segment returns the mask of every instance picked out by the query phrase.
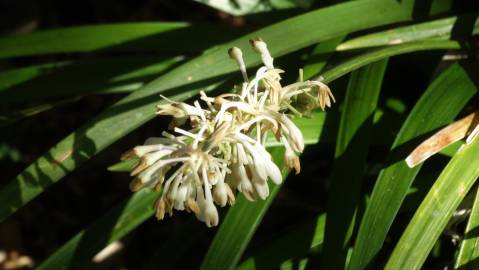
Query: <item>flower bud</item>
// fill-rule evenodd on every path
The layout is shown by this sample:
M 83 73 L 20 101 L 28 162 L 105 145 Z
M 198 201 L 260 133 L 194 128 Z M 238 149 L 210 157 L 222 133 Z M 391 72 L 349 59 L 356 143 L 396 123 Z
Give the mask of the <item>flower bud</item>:
M 274 68 L 273 63 L 273 58 L 272 58 L 265 42 L 260 38 L 257 38 L 250 40 L 250 43 L 253 48 L 253 50 L 261 55 L 262 61 L 264 64 L 268 69 L 272 69 Z
M 244 62 L 242 53 L 241 49 L 240 49 L 236 47 L 233 47 L 228 50 L 228 52 L 229 56 L 233 59 L 234 59 L 237 64 L 238 65 L 242 75 L 245 82 L 248 82 L 248 78 L 246 70 L 246 67 Z
M 286 140 L 287 139 L 282 138 L 282 141 L 285 146 L 285 150 L 284 159 L 285 163 L 288 168 L 294 168 L 295 170 L 295 174 L 299 174 L 301 169 L 300 165 L 300 161 L 298 156 L 294 152 L 291 148 L 289 144 Z
M 160 220 L 164 219 L 165 213 L 165 207 L 166 209 L 165 201 L 162 196 L 161 198 L 156 201 L 154 206 L 155 210 L 155 215 L 158 220 Z
M 238 190 L 244 194 L 245 198 L 249 200 L 250 201 L 254 201 L 256 197 L 256 194 L 248 176 L 246 170 L 245 166 L 238 163 L 234 163 L 232 167 L 232 173 L 233 177 L 239 181 L 237 188 Z
M 206 206 L 204 209 L 204 221 L 208 227 L 210 227 L 217 226 L 219 221 L 218 211 L 212 202 L 208 202 L 207 201 Z
M 197 216 L 200 212 L 200 209 L 198 205 L 195 200 L 190 197 L 188 197 L 186 201 L 187 210 L 188 210 L 196 214 Z
M 227 184 L 223 182 L 220 182 L 216 184 L 213 192 L 213 198 L 216 204 L 217 204 L 222 207 L 224 207 L 226 204 L 228 200 L 227 188 Z

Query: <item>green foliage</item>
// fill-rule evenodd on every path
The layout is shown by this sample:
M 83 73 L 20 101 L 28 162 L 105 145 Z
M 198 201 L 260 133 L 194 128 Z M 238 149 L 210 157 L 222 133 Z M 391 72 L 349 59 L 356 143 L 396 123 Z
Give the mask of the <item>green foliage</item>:
M 430 251 L 456 209 L 457 208 L 479 176 L 479 167 L 469 165 L 479 161 L 479 141 L 475 140 L 470 144 L 466 145 L 456 153 L 448 164 L 444 169 L 417 210 L 400 239 L 388 261 L 385 269 L 420 269 Z
M 242 30 L 216 24 L 182 23 L 128 23 L 62 28 L 0 38 L 0 59 L 6 62 L 14 58 L 39 57 L 33 64 L 8 69 L 5 64 L 0 71 L 0 102 L 5 108 L 0 111 L 0 128 L 14 130 L 48 110 L 57 110 L 90 96 L 120 99 L 86 122 L 32 162 L 14 147 L 0 141 L 0 158 L 9 164 L 28 160 L 30 165 L 0 188 L 0 221 L 5 221 L 39 195 L 51 196 L 47 189 L 113 144 L 152 119 L 161 94 L 178 101 L 188 100 L 200 91 L 228 92 L 239 79 L 234 63 L 226 55 L 231 46 L 242 47 L 247 68 L 256 68 L 261 61 L 248 48 L 248 38 L 259 37 L 266 41 L 276 63 L 294 63 L 278 67 L 288 71 L 296 69 L 298 57 L 304 65 L 303 78 L 321 78 L 332 88 L 337 100 L 332 109 L 325 112 L 314 111 L 309 118 L 295 118 L 294 122 L 301 130 L 309 151 L 322 156 L 301 165 L 305 168 L 326 164 L 333 169 L 313 181 L 326 181 L 327 206 L 309 206 L 314 209 L 306 219 L 289 220 L 286 228 L 275 229 L 262 239 L 255 239 L 255 232 L 264 225 L 263 220 L 290 182 L 306 180 L 304 175 L 288 176 L 289 171 L 283 168 L 284 186 L 271 184 L 269 198 L 251 203 L 241 195 L 221 219 L 218 229 L 210 230 L 212 240 L 198 260 L 197 269 L 297 269 L 321 267 L 327 269 L 421 269 L 435 256 L 449 256 L 446 260 L 457 269 L 476 269 L 479 258 L 478 246 L 479 198 L 477 194 L 471 211 L 456 260 L 439 248 L 430 256 L 431 250 L 440 240 L 449 239 L 441 236 L 451 218 L 478 178 L 479 141 L 467 145 L 455 144 L 442 151 L 443 156 L 427 160 L 424 167 L 409 168 L 403 160 L 413 149 L 437 130 L 473 108 L 478 85 L 475 76 L 479 71 L 473 37 L 479 30 L 476 11 L 466 14 L 456 13 L 448 1 L 431 1 L 429 8 L 416 1 L 372 0 L 353 1 L 310 10 L 314 2 L 308 1 L 197 1 L 230 14 L 241 15 L 263 12 L 274 15 L 277 10 L 293 8 L 301 14 L 247 34 Z M 95 254 L 110 243 L 122 239 L 154 215 L 151 206 L 160 193 L 145 189 L 123 198 L 112 208 L 89 223 L 38 265 L 37 269 L 85 269 Z M 143 263 L 154 270 L 160 262 L 165 269 L 171 269 L 204 233 L 195 221 L 176 227 L 176 232 L 157 248 L 161 254 Z M 422 72 L 415 81 L 405 76 L 401 79 L 408 88 L 394 93 L 390 78 L 402 72 L 396 68 L 396 60 L 406 59 L 413 52 Z M 109 174 L 128 172 L 139 160 L 109 160 Z M 283 151 L 275 137 L 271 136 L 266 140 L 272 157 L 280 167 L 283 163 Z M 432 21 L 427 15 L 449 10 L 448 18 L 440 14 Z M 40 57 L 45 55 L 61 55 L 60 61 Z M 169 248 L 182 242 L 174 255 Z M 69 57 L 71 53 L 89 57 Z M 299 198 L 301 207 L 309 204 Z
M 385 166 L 380 173 L 376 182 L 360 225 L 354 249 L 349 266 L 350 269 L 364 269 L 374 258 L 381 248 L 391 225 L 405 197 L 412 182 L 419 171 L 420 167 L 409 169 L 403 159 L 427 134 L 453 120 L 477 90 L 475 85 L 468 76 L 465 70 L 460 65 L 453 65 L 433 82 L 418 101 L 406 120 L 396 138 Z M 449 91 L 452 87 L 458 91 L 453 92 Z M 443 108 L 441 111 L 436 108 Z
M 382 82 L 388 61 L 385 59 L 352 72 L 344 100 L 344 108 L 341 117 L 336 146 L 335 161 L 328 205 L 328 215 L 326 220 L 325 239 L 322 261 L 323 267 L 327 269 L 340 269 L 345 267 L 348 246 L 354 226 L 357 207 L 361 193 L 361 185 L 373 123 L 373 115 L 377 105 Z
M 466 228 L 463 242 L 462 242 L 458 256 L 456 260 L 455 269 L 476 269 L 479 265 L 477 259 L 479 256 L 479 250 L 477 247 L 479 244 L 479 236 L 477 235 L 477 231 L 479 223 L 479 193 L 475 189 L 472 194 L 476 193 L 473 207 Z

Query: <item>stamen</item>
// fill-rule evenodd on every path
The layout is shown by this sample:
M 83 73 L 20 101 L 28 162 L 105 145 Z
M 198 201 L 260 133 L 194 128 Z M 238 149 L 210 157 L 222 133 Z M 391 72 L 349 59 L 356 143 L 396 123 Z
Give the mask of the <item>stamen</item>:
M 174 130 L 176 132 L 183 135 L 190 137 L 194 139 L 197 139 L 198 137 L 198 135 L 187 131 L 177 127 L 175 127 Z

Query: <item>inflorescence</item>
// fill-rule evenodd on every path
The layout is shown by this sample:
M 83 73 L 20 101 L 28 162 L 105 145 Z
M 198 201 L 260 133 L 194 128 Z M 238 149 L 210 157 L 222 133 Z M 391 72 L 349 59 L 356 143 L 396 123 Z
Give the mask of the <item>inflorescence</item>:
M 167 212 L 171 217 L 174 209 L 192 212 L 209 227 L 217 225 L 219 220 L 216 206 L 234 205 L 236 191 L 242 192 L 248 200 L 265 199 L 269 195 L 268 178 L 276 184 L 282 183 L 282 173 L 265 148 L 267 134 L 271 132 L 285 147 L 285 165 L 300 173 L 300 163 L 298 155 L 304 150 L 304 139 L 300 130 L 291 119 L 291 114 L 300 116 L 309 114 L 312 109 L 319 107 L 323 110 L 331 105 L 335 100 L 328 86 L 319 80 L 300 81 L 283 87 L 280 83 L 282 70 L 275 68 L 265 42 L 258 38 L 250 41 L 254 51 L 260 54 L 264 66 L 258 69 L 254 78 L 249 80 L 240 48 L 233 47 L 229 51 L 230 57 L 234 59 L 240 68 L 244 81 L 236 93 L 227 93 L 214 97 L 209 97 L 202 91 L 199 100 L 194 101 L 192 105 L 167 99 L 167 104 L 157 106 L 157 114 L 173 116 L 171 127 L 175 133 L 163 132 L 161 137 L 148 138 L 144 145 L 137 146 L 122 155 L 122 160 L 139 158 L 140 162 L 130 173 L 135 177 L 129 186 L 134 192 L 144 187 L 150 187 L 163 193 L 154 205 L 156 217 L 161 220 Z

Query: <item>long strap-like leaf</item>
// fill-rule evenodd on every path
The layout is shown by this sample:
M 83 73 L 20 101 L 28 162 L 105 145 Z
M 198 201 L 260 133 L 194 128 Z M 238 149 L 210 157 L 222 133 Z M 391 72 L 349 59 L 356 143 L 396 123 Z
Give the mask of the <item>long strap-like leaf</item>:
M 476 189 L 476 194 L 474 202 L 467 225 L 462 243 L 456 261 L 455 265 L 455 269 L 466 270 L 470 270 L 479 269 L 479 233 L 478 235 L 479 227 L 479 193 Z
M 391 225 L 406 195 L 407 191 L 421 167 L 410 169 L 403 160 L 418 143 L 418 138 L 452 121 L 478 89 L 462 66 L 455 64 L 442 73 L 429 87 L 414 107 L 401 129 L 391 149 L 391 153 L 384 169 L 380 172 L 360 226 L 349 267 L 350 270 L 365 269 L 369 266 L 382 246 Z
M 186 53 L 198 53 L 210 46 L 228 41 L 238 36 L 240 32 L 225 26 L 206 24 L 197 24 L 193 25 L 183 22 L 148 22 L 146 23 L 125 23 L 70 27 L 43 31 L 0 38 L 0 58 L 19 57 L 47 54 L 87 52 L 108 50 L 109 51 L 166 51 Z M 196 46 L 191 45 L 190 40 L 194 40 Z M 218 35 L 219 31 L 223 34 Z
M 410 25 L 393 29 L 389 29 L 385 31 L 373 33 L 349 40 L 339 45 L 336 49 L 339 50 L 347 50 L 387 45 L 394 45 L 406 43 L 414 41 L 429 39 L 448 39 L 452 36 L 454 38 L 458 38 L 456 31 L 462 28 L 470 27 L 469 23 L 473 24 L 471 31 L 465 34 L 473 35 L 479 33 L 479 19 L 477 19 L 478 14 L 476 13 L 457 16 Z
M 447 223 L 460 203 L 464 198 L 479 176 L 479 140 L 475 140 L 470 144 L 464 145 L 453 157 L 434 184 L 419 207 L 397 244 L 385 268 L 386 269 L 420 269 L 437 240 L 446 227 Z M 452 87 L 451 90 L 456 88 Z
M 376 109 L 382 82 L 388 61 L 385 59 L 362 68 L 352 73 L 348 86 L 343 107 L 336 146 L 335 162 L 331 186 L 328 201 L 325 238 L 322 256 L 322 264 L 324 269 L 344 269 L 349 242 L 355 222 L 355 217 L 361 189 L 361 184 L 367 156 L 370 136 L 373 123 L 373 114 Z

